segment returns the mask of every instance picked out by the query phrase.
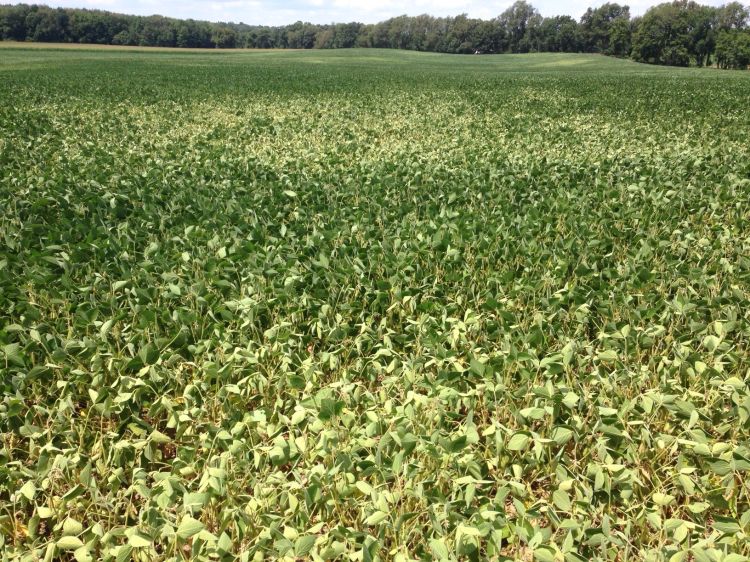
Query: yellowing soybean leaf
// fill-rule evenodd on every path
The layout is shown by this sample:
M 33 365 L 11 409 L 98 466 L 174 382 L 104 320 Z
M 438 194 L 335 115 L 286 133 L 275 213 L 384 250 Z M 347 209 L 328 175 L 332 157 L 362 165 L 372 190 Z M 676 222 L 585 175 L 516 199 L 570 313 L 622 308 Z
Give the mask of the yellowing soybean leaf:
M 140 534 L 134 533 L 129 537 L 128 542 L 132 547 L 137 548 L 148 547 L 152 545 L 152 541 Z
M 388 518 L 388 514 L 382 511 L 376 511 L 365 519 L 365 524 L 373 526 L 380 523 Z
M 63 551 L 72 551 L 77 549 L 83 546 L 83 542 L 78 537 L 72 536 L 65 536 L 61 538 L 56 542 L 56 547 Z
M 524 433 L 516 433 L 509 440 L 507 445 L 507 449 L 513 451 L 521 451 L 525 449 L 528 445 L 531 439 L 529 435 Z
M 201 522 L 189 516 L 184 516 L 176 532 L 177 536 L 182 539 L 187 539 L 201 532 L 205 527 Z
M 652 498 L 655 504 L 662 506 L 666 506 L 672 503 L 675 499 L 675 497 L 671 495 L 658 492 L 653 494 Z
M 450 555 L 449 551 L 444 541 L 440 539 L 430 539 L 429 544 L 431 549 L 435 560 L 441 561 L 449 559 Z
M 33 500 L 36 494 L 36 487 L 33 481 L 28 481 L 19 489 L 19 493 L 29 500 Z
M 572 506 L 569 495 L 565 490 L 557 489 L 553 494 L 552 498 L 555 506 L 562 510 L 567 512 L 570 511 Z

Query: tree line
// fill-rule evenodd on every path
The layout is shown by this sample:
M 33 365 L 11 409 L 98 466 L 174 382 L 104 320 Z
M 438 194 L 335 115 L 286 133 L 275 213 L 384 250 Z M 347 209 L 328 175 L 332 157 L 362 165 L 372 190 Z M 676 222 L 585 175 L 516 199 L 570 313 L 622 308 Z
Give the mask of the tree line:
M 375 24 L 349 23 L 322 25 L 300 22 L 285 26 L 260 26 L 241 23 L 218 23 L 153 16 L 137 16 L 85 9 L 53 8 L 41 5 L 0 5 L 0 37 L 4 40 L 198 48 L 265 48 L 320 49 L 362 47 L 389 48 L 448 53 L 584 52 L 631 58 L 646 63 L 680 66 L 704 66 L 714 64 L 721 68 L 747 68 L 750 64 L 750 10 L 739 2 L 731 2 L 719 7 L 703 6 L 691 0 L 678 0 L 653 6 L 641 17 L 631 17 L 629 6 L 612 3 L 589 9 L 578 21 L 570 16 L 542 17 L 536 8 L 524 0 L 519 0 L 496 18 L 484 20 L 461 15 L 454 17 L 400 16 Z

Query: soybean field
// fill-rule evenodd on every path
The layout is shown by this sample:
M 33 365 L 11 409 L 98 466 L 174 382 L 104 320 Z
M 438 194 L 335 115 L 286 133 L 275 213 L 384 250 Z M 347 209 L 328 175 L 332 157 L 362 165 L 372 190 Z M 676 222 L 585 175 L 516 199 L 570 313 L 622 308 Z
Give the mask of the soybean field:
M 379 50 L 231 52 L 39 47 L 0 45 L 0 559 L 25 561 L 336 560 L 357 562 L 439 560 L 744 562 L 750 555 L 750 73 L 648 66 L 592 54 L 465 56 Z

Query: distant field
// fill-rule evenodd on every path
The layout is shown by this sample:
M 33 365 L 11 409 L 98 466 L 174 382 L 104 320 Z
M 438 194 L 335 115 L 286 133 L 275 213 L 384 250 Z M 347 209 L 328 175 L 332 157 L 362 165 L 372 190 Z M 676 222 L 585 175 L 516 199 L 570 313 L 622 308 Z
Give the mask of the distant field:
M 79 51 L 83 50 L 108 51 L 141 52 L 170 52 L 193 53 L 227 53 L 227 51 L 222 49 L 194 48 L 158 47 L 115 45 L 83 44 L 79 43 L 54 43 L 32 42 L 6 41 L 0 41 L 0 49 L 45 50 L 43 51 L 60 50 L 74 50 Z M 244 52 L 248 51 L 257 52 L 277 52 L 280 50 L 274 49 L 254 49 L 250 50 L 240 49 L 232 49 L 231 52 Z M 293 49 L 288 52 L 296 52 Z
M 596 55 L 460 56 L 372 50 L 273 52 L 156 50 L 0 43 L 0 552 L 9 560 L 472 560 L 742 562 L 750 550 L 750 73 L 646 66 Z
M 256 57 L 266 57 L 272 55 L 271 63 L 287 64 L 291 62 L 338 64 L 345 62 L 372 65 L 410 65 L 445 72 L 476 69 L 484 72 L 499 71 L 522 73 L 554 70 L 554 69 L 619 72 L 625 69 L 629 72 L 644 73 L 662 73 L 667 72 L 696 73 L 705 76 L 713 69 L 669 68 L 639 64 L 627 59 L 619 59 L 593 54 L 565 54 L 549 53 L 525 55 L 453 55 L 370 49 L 320 50 L 266 49 L 194 49 L 59 43 L 44 43 L 0 41 L 3 58 L 0 62 L 0 71 L 35 60 L 53 64 L 75 60 L 83 61 L 88 65 L 91 60 L 105 61 L 112 57 L 134 62 L 140 55 L 147 55 L 146 60 L 152 57 L 175 55 L 175 60 L 194 65 L 220 61 L 232 64 L 251 62 Z

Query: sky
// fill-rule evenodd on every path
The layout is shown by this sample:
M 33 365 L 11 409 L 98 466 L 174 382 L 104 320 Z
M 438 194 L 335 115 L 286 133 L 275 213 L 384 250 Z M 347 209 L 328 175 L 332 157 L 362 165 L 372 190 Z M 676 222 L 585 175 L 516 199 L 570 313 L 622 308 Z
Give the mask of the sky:
M 385 0 L 217 0 L 54 0 L 48 1 L 40 0 L 39 3 L 55 6 L 102 9 L 126 14 L 147 15 L 159 14 L 164 16 L 212 21 L 229 21 L 263 25 L 285 25 L 301 20 L 319 24 L 357 21 L 364 23 L 375 23 L 396 16 L 405 14 L 413 16 L 426 13 L 435 16 L 454 16 L 465 12 L 471 17 L 489 19 L 501 14 L 514 0 L 411 0 L 407 1 Z M 606 0 L 530 0 L 543 16 L 570 15 L 578 19 L 588 7 L 601 5 Z M 630 5 L 632 15 L 641 15 L 651 6 L 666 0 L 620 0 L 621 4 Z M 726 1 L 702 0 L 700 4 L 721 5 Z

